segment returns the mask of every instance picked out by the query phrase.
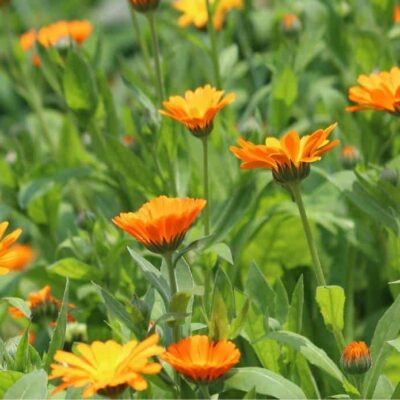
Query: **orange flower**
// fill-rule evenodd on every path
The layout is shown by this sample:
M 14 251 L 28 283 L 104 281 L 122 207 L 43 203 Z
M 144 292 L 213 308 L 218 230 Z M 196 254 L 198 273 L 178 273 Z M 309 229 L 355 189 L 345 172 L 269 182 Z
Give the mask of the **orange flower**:
M 93 26 L 89 21 L 83 20 L 82 21 L 77 20 L 73 21 L 61 21 L 42 27 L 39 31 L 31 30 L 20 36 L 20 45 L 24 51 L 28 51 L 32 49 L 37 41 L 43 46 L 47 48 L 51 46 L 64 46 L 72 40 L 79 44 L 86 40 L 91 34 L 93 30 Z M 37 54 L 34 54 L 33 61 L 36 66 L 40 65 L 40 61 Z
M 136 11 L 141 12 L 146 12 L 154 10 L 158 7 L 160 0 L 130 0 L 130 2 L 132 6 Z
M 393 16 L 395 24 L 396 23 L 400 23 L 400 5 L 395 5 L 394 10 L 394 16 Z
M 203 335 L 195 335 L 184 339 L 175 344 L 170 345 L 166 353 L 161 356 L 161 358 L 176 369 L 180 373 L 196 381 L 209 381 L 214 380 L 223 375 L 240 361 L 240 351 L 236 348 L 235 344 L 227 340 L 221 340 L 217 342 L 211 342 L 207 336 Z
M 201 29 L 207 26 L 208 18 L 208 13 L 206 0 L 177 0 L 173 2 L 173 7 L 184 14 L 179 18 L 178 23 L 180 27 L 186 27 L 191 24 L 195 26 L 196 28 Z M 219 0 L 218 4 L 213 15 L 213 25 L 216 30 L 221 30 L 224 23 L 225 17 L 228 12 L 233 9 L 243 9 L 243 0 Z M 210 0 L 211 7 L 215 0 Z
M 32 262 L 35 257 L 35 252 L 30 246 L 26 245 L 14 244 L 9 251 L 8 255 L 9 259 L 8 268 L 11 271 L 20 271 L 24 269 L 28 265 Z
M 230 151 L 238 158 L 243 161 L 240 168 L 245 169 L 262 168 L 271 169 L 274 177 L 278 182 L 283 183 L 290 181 L 303 179 L 308 175 L 311 163 L 321 160 L 322 153 L 323 154 L 338 144 L 338 140 L 329 141 L 328 137 L 338 124 L 333 124 L 325 129 L 320 129 L 309 135 L 300 137 L 297 131 L 291 131 L 286 134 L 279 140 L 273 137 L 268 137 L 264 145 L 256 145 L 241 138 L 237 142 L 242 148 L 231 146 Z
M 343 370 L 350 374 L 362 374 L 366 372 L 371 366 L 371 359 L 369 349 L 365 342 L 360 341 L 358 342 L 352 342 L 346 346 L 343 352 L 340 362 Z
M 30 293 L 26 302 L 27 305 L 33 314 L 31 318 L 34 323 L 44 318 L 54 321 L 57 319 L 58 313 L 62 303 L 59 299 L 54 298 L 51 293 L 51 287 L 47 285 L 37 292 Z M 9 307 L 9 311 L 12 316 L 16 318 L 26 317 L 18 308 L 14 307 Z M 68 314 L 68 321 L 74 321 L 75 319 L 72 315 Z M 69 305 L 70 308 L 74 308 L 74 305 L 70 304 Z
M 349 89 L 349 99 L 357 105 L 347 107 L 346 110 L 350 112 L 369 109 L 385 111 L 395 114 L 400 114 L 400 67 L 394 67 L 389 71 L 384 71 L 379 73 L 375 73 L 368 76 L 364 75 L 360 75 L 357 80 L 360 86 L 354 86 Z
M 16 263 L 18 263 L 19 256 L 18 252 L 14 252 L 14 244 L 23 231 L 20 229 L 16 229 L 11 233 L 4 237 L 3 237 L 9 225 L 7 221 L 0 223 L 0 276 L 8 273 L 12 270 Z
M 163 103 L 164 107 L 169 111 L 160 110 L 160 113 L 176 120 L 183 124 L 186 128 L 190 130 L 192 134 L 198 137 L 206 136 L 211 132 L 213 125 L 213 119 L 219 111 L 234 101 L 236 96 L 233 92 L 224 97 L 224 91 L 219 91 L 207 84 L 206 86 L 197 88 L 194 92 L 189 90 L 185 92 L 185 97 L 173 96 Z
M 206 201 L 202 199 L 178 198 L 169 198 L 165 196 L 160 196 L 143 205 L 137 212 L 122 213 L 114 218 L 113 221 L 117 226 L 131 235 L 150 250 L 157 253 L 164 253 L 176 250 L 182 242 L 187 231 L 206 204 Z
M 57 351 L 54 358 L 57 363 L 51 364 L 52 372 L 49 379 L 61 379 L 62 383 L 51 394 L 57 393 L 69 387 L 85 387 L 83 394 L 85 398 L 93 396 L 97 393 L 116 398 L 129 386 L 138 392 L 146 389 L 148 385 L 143 375 L 158 374 L 162 368 L 160 364 L 149 361 L 149 358 L 162 354 L 165 350 L 157 345 L 159 338 L 158 334 L 154 334 L 140 343 L 134 340 L 122 345 L 112 340 L 105 342 L 96 341 L 89 345 L 85 344 L 77 344 L 76 349 L 80 356 L 64 351 Z

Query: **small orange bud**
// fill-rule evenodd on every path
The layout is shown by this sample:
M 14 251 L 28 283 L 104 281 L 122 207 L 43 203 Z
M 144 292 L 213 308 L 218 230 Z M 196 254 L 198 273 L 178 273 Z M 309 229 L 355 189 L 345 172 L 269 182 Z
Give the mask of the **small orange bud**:
M 130 0 L 130 2 L 132 6 L 135 10 L 139 12 L 144 13 L 155 10 L 158 7 L 160 0 Z
M 296 33 L 300 31 L 302 27 L 301 21 L 300 20 L 296 14 L 288 13 L 286 14 L 284 14 L 284 15 L 281 22 L 281 30 L 285 33 L 291 34 L 292 33 Z
M 368 371 L 371 366 L 371 359 L 369 349 L 365 342 L 360 341 L 358 342 L 352 342 L 346 346 L 343 352 L 340 362 L 342 369 L 349 374 L 363 374 Z
M 345 145 L 342 149 L 340 155 L 340 159 L 342 164 L 344 168 L 349 169 L 353 169 L 356 165 L 357 163 L 361 161 L 362 158 L 360 153 L 356 147 L 351 145 Z

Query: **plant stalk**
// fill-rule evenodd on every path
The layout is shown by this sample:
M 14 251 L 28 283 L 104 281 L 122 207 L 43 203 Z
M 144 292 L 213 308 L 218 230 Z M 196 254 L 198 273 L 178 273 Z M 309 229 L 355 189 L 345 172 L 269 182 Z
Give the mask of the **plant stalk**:
M 178 291 L 177 284 L 174 267 L 172 259 L 173 252 L 169 252 L 164 254 L 164 258 L 166 262 L 168 270 L 169 282 L 171 294 L 171 299 Z M 179 341 L 180 336 L 180 332 L 179 327 L 176 323 L 174 323 L 173 330 L 173 339 L 175 343 Z
M 204 194 L 204 198 L 207 202 L 206 206 L 204 210 L 204 230 L 205 236 L 208 236 L 210 232 L 210 207 L 209 184 L 208 161 L 208 135 L 201 138 L 203 146 L 203 176 Z

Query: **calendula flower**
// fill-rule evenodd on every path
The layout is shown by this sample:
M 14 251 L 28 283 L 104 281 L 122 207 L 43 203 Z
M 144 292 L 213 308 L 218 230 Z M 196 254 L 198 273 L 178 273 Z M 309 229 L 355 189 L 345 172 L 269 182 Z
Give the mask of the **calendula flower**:
M 400 5 L 395 5 L 394 10 L 393 18 L 395 23 L 400 23 Z
M 349 100 L 358 104 L 356 105 L 347 107 L 346 110 L 350 112 L 369 109 L 385 111 L 395 114 L 400 114 L 400 67 L 394 67 L 389 71 L 385 71 L 378 73 L 374 73 L 368 76 L 366 75 L 360 75 L 357 81 L 360 86 L 354 86 L 349 89 Z
M 162 368 L 160 364 L 148 360 L 152 357 L 161 355 L 165 350 L 158 345 L 159 337 L 157 333 L 140 342 L 133 340 L 123 345 L 111 340 L 104 342 L 96 341 L 89 345 L 85 344 L 77 344 L 76 349 L 78 355 L 63 351 L 57 351 L 54 358 L 57 363 L 51 364 L 52 371 L 49 379 L 61 379 L 61 384 L 53 391 L 53 395 L 69 387 L 84 387 L 83 395 L 86 399 L 98 393 L 116 399 L 128 386 L 137 391 L 144 391 L 148 385 L 143 375 L 158 374 Z
M 180 373 L 196 381 L 205 382 L 215 380 L 223 375 L 239 362 L 240 358 L 240 351 L 236 348 L 235 344 L 227 340 L 221 340 L 213 343 L 206 335 L 195 335 L 184 339 L 175 344 L 171 344 L 161 358 L 176 369 Z
M 15 246 L 13 246 L 23 231 L 21 229 L 17 229 L 5 236 L 4 235 L 9 225 L 7 221 L 0 223 L 0 276 L 9 273 L 15 266 L 19 264 L 20 260 L 20 254 L 14 250 Z
M 208 18 L 208 13 L 206 0 L 177 0 L 173 2 L 173 7 L 182 13 L 182 15 L 178 21 L 179 27 L 186 27 L 192 24 L 199 29 L 205 28 L 207 26 Z M 243 0 L 219 0 L 219 1 L 214 11 L 213 18 L 213 25 L 216 30 L 221 30 L 223 26 L 226 14 L 233 9 L 243 9 Z M 210 5 L 213 6 L 215 0 L 210 0 Z
M 28 51 L 32 49 L 37 41 L 43 46 L 47 48 L 51 46 L 59 46 L 64 47 L 68 45 L 73 41 L 79 44 L 83 43 L 91 34 L 93 30 L 92 24 L 86 20 L 76 20 L 72 21 L 60 21 L 43 27 L 38 30 L 31 30 L 20 36 L 20 45 L 24 51 Z M 40 63 L 39 56 L 35 53 L 33 56 L 33 63 L 38 66 Z
M 340 155 L 340 159 L 344 167 L 350 169 L 354 168 L 359 161 L 361 161 L 361 155 L 359 151 L 355 146 L 349 145 L 345 145 L 342 149 Z
M 263 168 L 272 170 L 273 175 L 276 180 L 281 183 L 286 183 L 303 179 L 309 174 L 310 168 L 310 164 L 320 160 L 323 154 L 335 146 L 339 144 L 338 140 L 329 141 L 328 137 L 338 124 L 335 123 L 325 129 L 320 129 L 309 135 L 300 137 L 297 131 L 291 131 L 286 134 L 279 140 L 273 137 L 268 137 L 264 145 L 256 145 L 242 138 L 238 140 L 239 147 L 230 146 L 230 151 L 238 158 L 243 161 L 240 168 L 244 169 Z
M 130 2 L 132 6 L 136 11 L 145 13 L 154 10 L 158 7 L 160 0 L 130 0 Z
M 287 13 L 283 15 L 281 23 L 281 28 L 283 32 L 287 33 L 291 33 L 298 32 L 301 28 L 301 24 L 300 20 L 296 14 L 291 13 Z
M 180 198 L 169 198 L 165 196 L 160 196 L 143 205 L 137 212 L 122 213 L 114 218 L 113 221 L 116 225 L 134 237 L 139 242 L 153 252 L 162 254 L 176 250 L 182 242 L 187 231 L 206 204 L 206 201 L 202 199 Z
M 352 342 L 346 346 L 341 357 L 340 361 L 342 369 L 346 372 L 350 374 L 362 374 L 368 371 L 371 366 L 371 359 L 369 349 L 365 342 L 361 341 L 357 342 Z
M 27 306 L 28 306 L 32 313 L 31 318 L 33 322 L 37 322 L 43 320 L 43 319 L 53 321 L 57 319 L 59 310 L 60 310 L 62 304 L 61 300 L 54 298 L 51 293 L 51 287 L 47 285 L 37 292 L 30 293 L 26 302 Z M 14 307 L 9 307 L 9 311 L 12 316 L 16 318 L 26 317 L 18 308 Z M 75 319 L 72 315 L 68 314 L 68 321 L 74 321 Z M 75 308 L 71 303 L 68 307 Z
M 207 136 L 211 131 L 213 127 L 213 119 L 219 111 L 234 101 L 236 96 L 234 93 L 229 93 L 224 98 L 224 91 L 220 91 L 209 85 L 197 88 L 195 91 L 186 91 L 184 97 L 178 96 L 172 96 L 162 104 L 169 111 L 160 110 L 160 113 L 176 120 L 183 124 L 194 136 L 199 137 Z

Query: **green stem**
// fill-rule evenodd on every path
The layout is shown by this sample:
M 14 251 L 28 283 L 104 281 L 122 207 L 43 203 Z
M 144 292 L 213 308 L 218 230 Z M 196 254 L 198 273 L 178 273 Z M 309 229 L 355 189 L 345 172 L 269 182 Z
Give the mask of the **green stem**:
M 31 105 L 33 110 L 36 114 L 43 136 L 49 147 L 54 157 L 57 155 L 57 149 L 49 130 L 44 116 L 44 110 L 42 104 L 39 102 L 33 101 Z
M 152 70 L 150 58 L 150 53 L 143 35 L 141 35 L 140 28 L 137 17 L 136 13 L 130 4 L 130 1 L 128 0 L 128 5 L 130 10 L 132 23 L 141 51 L 144 57 L 145 64 L 149 74 L 152 81 L 155 79 Z
M 205 137 L 201 138 L 203 145 L 203 171 L 204 193 L 204 198 L 207 202 L 206 206 L 204 210 L 204 232 L 206 236 L 210 234 L 210 209 L 209 188 L 208 165 L 208 136 L 203 136 Z
M 222 87 L 222 82 L 220 70 L 217 41 L 216 33 L 213 22 L 213 14 L 211 5 L 210 0 L 206 0 L 207 4 L 208 21 L 207 23 L 208 33 L 210 38 L 211 50 L 211 55 L 215 76 L 217 86 L 220 90 Z
M 206 384 L 199 384 L 200 391 L 203 396 L 203 398 L 208 400 L 209 399 L 211 398 L 209 391 L 208 385 Z
M 326 282 L 321 263 L 319 257 L 316 245 L 307 216 L 306 212 L 302 198 L 299 182 L 294 182 L 290 187 L 295 201 L 298 207 L 304 230 L 309 248 L 312 257 L 314 269 L 316 276 L 318 286 L 326 286 Z
M 164 254 L 164 258 L 166 262 L 168 270 L 170 288 L 171 294 L 171 298 L 176 294 L 178 290 L 177 285 L 174 266 L 173 264 L 172 257 L 173 253 L 169 252 Z M 178 342 L 180 337 L 180 332 L 179 327 L 175 322 L 173 329 L 173 338 L 175 343 Z
M 165 100 L 165 95 L 163 77 L 161 69 L 160 57 L 160 53 L 155 21 L 155 11 L 151 11 L 146 14 L 147 15 L 150 27 L 152 40 L 153 54 L 155 65 L 155 71 L 157 88 L 157 92 L 160 104 Z
M 354 322 L 354 268 L 356 256 L 356 251 L 354 246 L 350 245 L 348 250 L 347 263 L 345 282 L 346 295 L 345 312 L 345 335 L 347 340 L 351 340 L 353 336 Z

